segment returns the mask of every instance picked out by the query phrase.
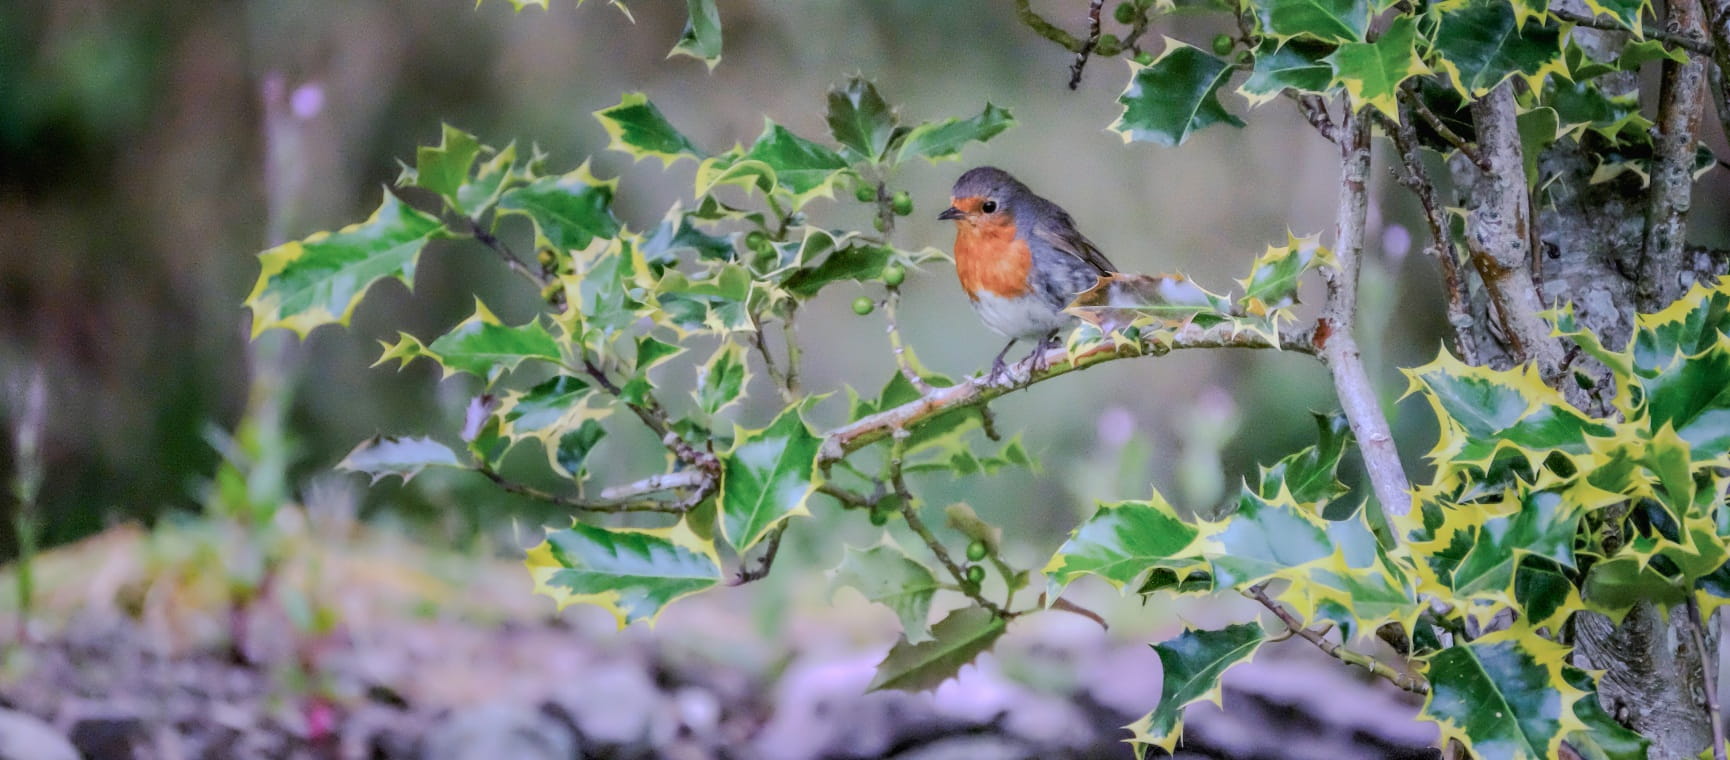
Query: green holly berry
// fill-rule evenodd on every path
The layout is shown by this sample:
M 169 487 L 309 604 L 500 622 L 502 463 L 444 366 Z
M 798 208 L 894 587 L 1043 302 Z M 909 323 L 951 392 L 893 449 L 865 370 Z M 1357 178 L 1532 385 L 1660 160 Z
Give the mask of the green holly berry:
M 874 203 L 877 198 L 877 191 L 875 187 L 870 185 L 859 185 L 855 190 L 855 196 L 858 201 L 862 203 Z
M 906 274 L 905 270 L 902 266 L 895 264 L 888 264 L 882 271 L 882 279 L 885 284 L 890 287 L 898 287 L 904 282 Z
M 966 550 L 967 559 L 972 562 L 978 562 L 984 559 L 987 555 L 988 549 L 984 542 L 975 540 L 969 544 Z
M 966 570 L 966 579 L 968 583 L 977 586 L 983 582 L 986 574 L 985 567 L 978 565 L 970 565 Z
M 873 227 L 879 232 L 883 232 L 887 230 L 888 224 L 884 217 L 878 216 L 873 219 Z
M 758 253 L 763 253 L 772 251 L 772 242 L 767 234 L 760 230 L 753 230 L 746 235 L 745 240 L 745 244 L 748 249 Z
M 1114 12 L 1114 17 L 1118 23 L 1127 25 L 1134 23 L 1139 15 L 1137 8 L 1131 2 L 1122 2 L 1115 7 Z
M 893 196 L 891 200 L 891 207 L 894 213 L 899 216 L 908 216 L 912 211 L 913 207 L 910 195 L 907 191 L 898 191 Z
M 1233 39 L 1229 35 L 1221 33 L 1213 37 L 1212 46 L 1213 51 L 1216 55 L 1223 56 L 1229 55 L 1235 46 Z
M 1152 64 L 1155 59 L 1151 53 L 1144 51 L 1137 54 L 1133 59 L 1136 63 L 1144 66 Z
M 886 510 L 872 510 L 869 514 L 869 520 L 873 526 L 882 526 L 886 524 L 890 516 L 890 512 Z
M 1101 54 L 1110 55 L 1114 54 L 1121 50 L 1121 41 L 1115 34 L 1103 34 L 1099 38 L 1096 48 Z
M 855 314 L 862 316 L 869 315 L 874 310 L 875 306 L 873 300 L 866 296 L 860 296 L 853 301 L 852 308 Z

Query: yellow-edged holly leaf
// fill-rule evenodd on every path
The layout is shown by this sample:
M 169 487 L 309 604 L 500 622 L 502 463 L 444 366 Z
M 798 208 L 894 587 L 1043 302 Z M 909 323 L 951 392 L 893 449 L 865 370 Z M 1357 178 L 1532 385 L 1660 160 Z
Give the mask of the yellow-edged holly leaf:
M 1370 4 L 1364 0 L 1253 0 L 1249 4 L 1267 37 L 1281 41 L 1296 37 L 1303 37 L 1328 42 L 1346 42 L 1363 41 L 1371 16 Z
M 683 55 L 697 58 L 704 61 L 711 71 L 720 61 L 722 48 L 722 32 L 716 0 L 687 0 L 687 21 L 679 39 L 668 56 Z
M 1153 646 L 1162 664 L 1162 687 L 1160 700 L 1155 710 L 1126 727 L 1131 731 L 1137 757 L 1145 756 L 1146 745 L 1156 746 L 1168 753 L 1173 752 L 1181 737 L 1184 707 L 1206 699 L 1218 704 L 1221 695 L 1220 680 L 1227 668 L 1252 657 L 1267 637 L 1258 624 L 1253 622 L 1232 625 L 1219 630 L 1186 630 L 1175 639 Z
M 402 334 L 397 344 L 386 346 L 385 352 L 374 366 L 396 359 L 404 366 L 417 356 L 439 363 L 446 378 L 458 372 L 465 372 L 490 381 L 528 360 L 556 363 L 562 358 L 555 338 L 538 319 L 516 326 L 506 326 L 476 297 L 475 313 L 428 345 L 409 335 Z
M 1333 82 L 1343 85 L 1350 96 L 1355 111 L 1366 105 L 1373 107 L 1389 118 L 1398 121 L 1399 113 L 1396 98 L 1401 83 L 1412 77 L 1431 73 L 1417 53 L 1417 27 L 1414 17 L 1401 15 L 1373 42 L 1346 42 L 1325 59 L 1334 67 Z
M 1243 312 L 1252 316 L 1266 316 L 1280 312 L 1298 303 L 1297 293 L 1301 277 L 1309 270 L 1333 263 L 1331 252 L 1319 245 L 1317 236 L 1299 238 L 1288 233 L 1287 243 L 1282 246 L 1268 246 L 1266 252 L 1252 262 L 1250 276 L 1238 281 L 1244 292 L 1239 302 Z
M 1650 741 L 1636 732 L 1618 723 L 1601 705 L 1597 696 L 1597 687 L 1591 674 L 1578 668 L 1564 667 L 1563 676 L 1570 685 L 1585 693 L 1575 702 L 1574 713 L 1583 726 L 1566 735 L 1565 740 L 1583 760 L 1647 760 Z
M 594 112 L 610 139 L 608 148 L 625 152 L 637 160 L 654 157 L 667 167 L 684 157 L 701 162 L 705 156 L 704 152 L 672 125 L 654 103 L 642 92 L 631 92 L 623 95 L 619 104 Z
M 778 523 L 794 515 L 807 514 L 806 503 L 816 484 L 816 455 L 823 440 L 812 433 L 802 418 L 799 407 L 790 407 L 782 412 L 771 424 L 761 430 L 738 430 L 734 448 L 722 456 L 722 473 L 718 506 L 723 535 L 740 553 L 748 550 Z
M 1191 46 L 1166 37 L 1164 53 L 1146 66 L 1131 62 L 1131 82 L 1117 100 L 1126 110 L 1110 128 L 1121 135 L 1125 142 L 1146 141 L 1170 147 L 1182 144 L 1196 131 L 1219 122 L 1241 127 L 1244 123 L 1224 109 L 1218 98 L 1218 90 L 1227 82 L 1233 70 L 1225 61 Z
M 742 399 L 748 376 L 744 346 L 734 341 L 723 341 L 711 358 L 698 369 L 696 388 L 692 391 L 699 408 L 711 416 Z
M 904 162 L 916 157 L 923 158 L 932 163 L 958 158 L 962 149 L 970 142 L 985 142 L 1014 125 L 1015 121 L 1010 112 L 987 102 L 980 115 L 967 119 L 949 118 L 938 121 L 922 123 L 904 132 L 897 132 L 892 139 L 888 150 L 895 152 L 895 163 Z
M 1512 628 L 1488 634 L 1476 640 L 1444 649 L 1429 660 L 1426 675 L 1432 688 L 1419 717 L 1439 724 L 1443 740 L 1457 740 L 1476 757 L 1538 760 L 1556 756 L 1564 737 L 1585 727 L 1575 713 L 1575 704 L 1587 694 L 1569 683 L 1562 672 L 1571 648 L 1546 640 L 1528 626 L 1518 622 Z
M 1187 570 L 1198 565 L 1194 547 L 1198 529 L 1180 518 L 1162 496 L 1156 492 L 1148 500 L 1101 504 L 1094 515 L 1077 527 L 1049 561 L 1043 571 L 1049 578 L 1049 598 L 1056 598 L 1069 583 L 1083 575 L 1095 575 L 1121 590 L 1154 568 L 1161 567 Z
M 1467 365 L 1444 351 L 1431 363 L 1405 371 L 1412 383 L 1408 393 L 1420 393 L 1433 409 L 1443 433 L 1428 457 L 1438 463 L 1438 482 L 1465 466 L 1485 467 L 1503 449 L 1515 451 L 1536 466 L 1552 451 L 1576 456 L 1587 452 L 1587 437 L 1612 437 L 1611 427 L 1587 417 L 1566 402 L 1560 393 L 1544 384 L 1531 366 L 1506 371 Z
M 261 273 L 245 303 L 253 313 L 252 333 L 254 337 L 275 326 L 291 330 L 301 337 L 322 324 L 347 324 L 355 308 L 374 283 L 385 278 L 395 278 L 412 288 L 417 259 L 428 242 L 449 235 L 439 219 L 408 206 L 387 191 L 379 208 L 364 222 L 277 246 L 260 254 Z
M 498 214 L 526 216 L 535 228 L 535 244 L 538 249 L 573 251 L 587 249 L 595 238 L 613 238 L 619 234 L 620 224 L 613 214 L 611 206 L 618 183 L 616 179 L 603 181 L 593 176 L 586 161 L 576 169 L 564 175 L 540 177 L 527 184 L 504 192 L 497 204 Z
M 1433 40 L 1437 63 L 1450 77 L 1458 91 L 1469 98 L 1481 97 L 1510 76 L 1521 76 L 1533 91 L 1541 92 L 1547 75 L 1564 73 L 1565 66 L 1562 54 L 1562 35 L 1556 27 L 1533 23 L 1520 24 L 1518 7 L 1504 0 L 1450 0 L 1436 6 L 1440 19 Z
M 1237 90 L 1254 108 L 1271 100 L 1287 89 L 1300 93 L 1311 94 L 1325 93 L 1332 85 L 1335 70 L 1325 58 L 1335 49 L 1328 44 L 1296 39 L 1283 42 L 1272 38 L 1264 39 L 1254 54 L 1254 62 L 1250 75 Z
M 713 545 L 699 540 L 683 522 L 665 529 L 606 529 L 575 523 L 568 529 L 548 530 L 546 541 L 528 550 L 526 564 L 538 593 L 554 598 L 560 610 L 573 603 L 595 604 L 612 613 L 621 628 L 640 619 L 652 623 L 664 607 L 677 599 L 714 587 L 720 580 L 720 564 Z

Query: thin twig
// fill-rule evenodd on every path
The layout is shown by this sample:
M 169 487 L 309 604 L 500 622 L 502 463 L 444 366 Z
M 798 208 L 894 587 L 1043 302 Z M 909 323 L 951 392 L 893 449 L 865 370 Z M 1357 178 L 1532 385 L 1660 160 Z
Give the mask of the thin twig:
M 714 455 L 697 449 L 672 430 L 671 423 L 664 410 L 651 395 L 645 403 L 626 402 L 627 406 L 654 432 L 659 440 L 680 459 L 713 475 L 718 475 L 719 463 Z M 582 360 L 584 371 L 609 394 L 622 400 L 622 391 L 590 357 L 584 356 Z
M 1032 9 L 1030 0 L 1015 0 L 1016 13 L 1022 23 L 1041 36 L 1072 52 L 1078 53 L 1082 50 L 1083 42 L 1041 16 Z
M 1420 676 L 1401 672 L 1367 654 L 1356 651 L 1326 638 L 1323 634 L 1305 627 L 1303 622 L 1266 594 L 1263 584 L 1258 584 L 1242 592 L 1274 613 L 1291 632 L 1311 642 L 1325 653 L 1345 663 L 1361 667 L 1411 693 L 1422 695 L 1429 692 L 1429 683 Z
M 1709 655 L 1704 634 L 1705 622 L 1701 614 L 1697 598 L 1693 593 L 1689 593 L 1686 602 L 1688 623 L 1701 664 L 1706 716 L 1713 735 L 1713 760 L 1726 760 L 1726 738 L 1721 716 L 1717 686 L 1718 659 Z
M 825 482 L 817 486 L 816 492 L 833 498 L 845 508 L 850 509 L 870 509 L 874 504 L 874 500 L 857 493 L 838 486 L 831 482 Z
M 1337 129 L 1328 112 L 1325 101 L 1319 96 L 1307 94 L 1293 95 L 1306 119 L 1324 139 L 1337 144 L 1340 138 Z
M 1476 145 L 1466 140 L 1444 123 L 1411 87 L 1402 87 L 1397 94 L 1402 113 L 1408 108 L 1425 121 L 1428 126 L 1481 170 L 1488 170 L 1488 164 Z
M 1680 34 L 1652 29 L 1643 29 L 1641 35 L 1645 38 L 1659 41 L 1664 44 L 1703 56 L 1713 56 L 1713 50 L 1711 44 Z M 1549 13 L 1560 20 L 1596 30 L 1632 34 L 1632 30 L 1613 20 L 1599 18 L 1556 7 L 1552 5 L 1549 9 Z
M 1397 124 L 1382 118 L 1383 128 L 1392 138 L 1401 156 L 1401 164 L 1396 166 L 1396 179 L 1416 196 L 1421 204 L 1432 241 L 1425 249 L 1440 265 L 1447 294 L 1447 318 L 1452 329 L 1456 351 L 1465 362 L 1474 366 L 1479 363 L 1472 317 L 1469 310 L 1468 291 L 1460 271 L 1459 258 L 1452 236 L 1445 206 L 1423 162 L 1408 102 L 1400 101 L 1401 119 Z
M 899 329 L 897 313 L 900 294 L 898 288 L 890 287 L 883 308 L 886 324 L 886 329 L 895 363 L 903 378 L 923 396 L 932 392 L 933 388 L 923 379 L 912 365 L 907 353 L 903 338 Z
M 1088 18 L 1089 22 L 1088 35 L 1080 51 L 1076 53 L 1076 58 L 1071 67 L 1071 75 L 1068 84 L 1069 89 L 1074 90 L 1078 88 L 1084 68 L 1090 56 L 1097 47 L 1100 37 L 1100 18 L 1104 0 L 1091 0 L 1089 8 Z
M 507 479 L 487 465 L 481 465 L 475 470 L 507 492 L 575 510 L 608 513 L 651 512 L 673 514 L 681 514 L 689 510 L 685 503 L 649 499 L 637 499 L 617 501 L 608 499 L 590 500 L 565 496 Z
M 1363 246 L 1367 208 L 1367 184 L 1370 167 L 1370 129 L 1367 115 L 1353 115 L 1348 105 L 1341 109 L 1340 144 L 1342 160 L 1334 249 L 1335 265 L 1322 268 L 1328 296 L 1311 338 L 1330 373 L 1339 400 L 1350 427 L 1359 442 L 1359 451 L 1375 495 L 1390 524 L 1411 510 L 1410 486 L 1377 394 L 1370 380 L 1354 336 L 1357 302 L 1358 272 Z
M 601 499 L 608 501 L 624 501 L 654 493 L 701 487 L 709 476 L 699 470 L 683 470 L 676 472 L 659 474 L 628 484 L 606 488 L 601 492 Z
M 1260 333 L 1243 331 L 1228 323 L 1205 328 L 1192 324 L 1170 331 L 1151 331 L 1143 336 L 1141 343 L 1117 346 L 1105 341 L 1072 354 L 1064 347 L 1050 349 L 1044 358 L 1050 369 L 1027 382 L 1010 387 L 966 381 L 949 387 L 932 389 L 913 401 L 860 419 L 829 432 L 819 454 L 819 463 L 834 462 L 859 449 L 888 437 L 894 429 L 911 429 L 931 418 L 950 410 L 983 404 L 1015 390 L 1105 362 L 1137 356 L 1161 356 L 1174 350 L 1200 348 L 1224 348 L 1277 349 L 1311 355 L 1317 352 L 1307 335 L 1287 330 L 1279 332 L 1275 342 Z M 1030 357 L 1011 367 L 1011 373 L 1024 375 L 1030 372 L 1034 357 Z
M 796 398 L 802 396 L 799 376 L 801 355 L 796 333 L 797 302 L 793 302 L 788 305 L 786 314 L 782 322 L 782 330 L 786 351 L 786 361 L 785 386 Z
M 739 586 L 760 580 L 768 575 L 778 551 L 783 535 L 790 524 L 791 519 L 784 519 L 770 531 L 765 538 L 766 549 L 759 559 L 757 567 L 750 570 L 741 569 L 737 575 L 727 584 L 731 586 Z
M 969 581 L 963 568 L 953 560 L 945 547 L 919 517 L 917 506 L 904 478 L 903 461 L 906 431 L 902 430 L 895 433 L 888 463 L 889 480 L 898 498 L 900 511 L 909 528 L 916 534 L 955 580 L 961 591 L 981 607 L 991 612 L 996 617 L 1007 620 L 1022 613 L 1005 609 L 987 599 L 982 593 L 980 585 Z
M 756 313 L 752 312 L 750 316 L 752 323 L 751 335 L 754 346 L 763 360 L 766 372 L 782 396 L 784 403 L 793 404 L 799 400 L 788 385 L 787 378 L 780 370 L 767 345 L 764 329 Z
M 526 278 L 539 287 L 544 287 L 551 282 L 541 273 L 534 270 L 511 250 L 508 245 L 481 225 L 475 218 L 464 216 L 463 221 L 467 222 L 475 239 L 493 250 L 512 271 Z

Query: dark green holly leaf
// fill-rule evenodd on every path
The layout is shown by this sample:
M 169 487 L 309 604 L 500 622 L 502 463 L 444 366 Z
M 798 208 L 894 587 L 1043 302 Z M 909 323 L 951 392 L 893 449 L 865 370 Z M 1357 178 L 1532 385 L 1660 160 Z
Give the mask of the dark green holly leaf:
M 1695 461 L 1722 461 L 1730 454 L 1730 337 L 1720 337 L 1717 345 L 1699 354 L 1681 360 L 1668 369 L 1650 377 L 1641 377 L 1639 383 L 1646 399 L 1649 429 L 1655 434 L 1666 426 L 1673 427 L 1678 435 L 1691 446 Z
M 724 341 L 714 354 L 698 371 L 697 384 L 693 394 L 699 407 L 706 414 L 712 416 L 741 399 L 747 379 L 744 346 L 732 341 Z
M 605 434 L 604 428 L 594 419 L 583 419 L 576 427 L 559 436 L 551 453 L 551 460 L 555 471 L 566 477 L 579 480 L 587 476 L 583 466 L 589 456 Z
M 898 547 L 886 543 L 863 550 L 848 546 L 841 564 L 832 573 L 832 590 L 843 586 L 856 588 L 867 600 L 885 605 L 895 612 L 901 622 L 904 638 L 910 645 L 932 640 L 928 618 L 932 598 L 942 585 L 927 568 L 912 559 Z
M 1587 437 L 1612 437 L 1612 429 L 1581 414 L 1556 391 L 1543 383 L 1531 368 L 1504 371 L 1466 365 L 1445 352 L 1435 362 L 1407 371 L 1412 381 L 1412 392 L 1419 392 L 1429 401 L 1443 427 L 1443 435 L 1430 457 L 1451 467 L 1487 465 L 1500 449 L 1511 446 L 1536 465 L 1552 450 L 1575 455 L 1587 452 Z
M 491 381 L 504 372 L 514 370 L 526 359 L 557 363 L 561 357 L 558 343 L 538 319 L 518 326 L 506 326 L 477 298 L 475 313 L 427 346 L 412 336 L 402 334 L 398 343 L 387 345 L 378 365 L 397 358 L 403 366 L 416 357 L 427 358 L 442 365 L 445 377 L 462 371 Z
M 720 60 L 722 48 L 722 32 L 715 0 L 687 0 L 687 23 L 671 54 L 686 55 L 704 60 L 711 70 Z
M 832 135 L 845 151 L 850 151 L 858 160 L 877 161 L 885 156 L 898 121 L 893 109 L 885 102 L 871 82 L 859 77 L 852 77 L 844 84 L 830 90 L 828 94 L 828 109 L 826 119 Z
M 794 134 L 782 126 L 771 121 L 766 123 L 765 131 L 742 157 L 746 160 L 759 162 L 773 170 L 776 183 L 802 202 L 817 195 L 830 196 L 833 184 L 841 177 L 850 172 L 847 160 L 828 148 Z
M 1594 16 L 1608 16 L 1637 34 L 1641 31 L 1641 14 L 1651 6 L 1649 0 L 1585 0 L 1585 4 Z
M 1274 465 L 1260 469 L 1257 492 L 1265 499 L 1278 499 L 1282 488 L 1299 504 L 1320 504 L 1333 501 L 1349 491 L 1338 479 L 1337 471 L 1345 449 L 1352 441 L 1352 435 L 1344 415 L 1312 413 L 1318 430 L 1318 443 L 1282 459 Z
M 812 434 L 796 406 L 785 410 L 765 429 L 739 432 L 733 449 L 722 456 L 723 467 L 718 504 L 723 534 L 739 552 L 747 551 L 778 523 L 794 515 L 807 514 L 806 503 L 816 484 L 816 456 L 823 439 Z
M 920 691 L 934 688 L 959 672 L 961 668 L 989 649 L 1007 628 L 1007 621 L 980 607 L 965 607 L 951 613 L 931 628 L 931 639 L 915 645 L 903 637 L 888 653 L 879 665 L 868 690 L 895 689 L 905 691 Z
M 1356 110 L 1368 105 L 1375 108 L 1390 119 L 1399 120 L 1399 113 L 1396 98 L 1401 83 L 1412 77 L 1431 73 L 1417 53 L 1416 21 L 1410 16 L 1400 14 L 1374 42 L 1347 42 L 1326 59 L 1335 69 L 1334 81 L 1344 85 Z
M 1564 567 L 1574 567 L 1573 542 L 1581 510 L 1555 491 L 1539 491 L 1525 494 L 1510 514 L 1473 520 L 1470 528 L 1471 548 L 1452 572 L 1452 589 L 1461 599 L 1486 594 L 1500 599 L 1513 585 L 1515 568 L 1524 556 L 1542 557 Z
M 1582 594 L 1588 608 L 1607 615 L 1619 621 L 1634 604 L 1648 602 L 1667 605 L 1680 604 L 1686 597 L 1687 590 L 1640 558 L 1631 554 L 1623 554 L 1600 561 L 1593 565 L 1587 575 Z
M 1518 23 L 1515 6 L 1504 0 L 1454 0 L 1439 7 L 1442 11 L 1433 42 L 1439 65 L 1448 73 L 1461 93 L 1473 97 L 1484 95 L 1510 76 L 1521 75 L 1533 91 L 1541 91 L 1546 77 L 1552 73 L 1561 74 L 1564 69 L 1560 33 L 1557 28 L 1529 21 L 1522 26 Z
M 536 248 L 569 251 L 586 249 L 594 238 L 614 238 L 621 226 L 610 210 L 618 180 L 601 181 L 593 176 L 586 162 L 575 170 L 562 176 L 542 177 L 525 186 L 513 188 L 502 195 L 498 204 L 499 214 L 519 214 L 529 218 L 536 229 Z
M 1218 90 L 1229 78 L 1233 68 L 1225 62 L 1196 48 L 1169 39 L 1162 55 L 1146 67 L 1133 64 L 1130 84 L 1117 100 L 1125 107 L 1124 114 L 1110 127 L 1129 141 L 1147 141 L 1170 147 L 1183 143 L 1196 131 L 1216 123 L 1224 123 L 1242 127 L 1243 122 L 1225 110 L 1218 99 Z
M 1171 506 L 1156 492 L 1149 500 L 1101 504 L 1093 516 L 1076 528 L 1049 561 L 1043 571 L 1049 578 L 1049 598 L 1054 598 L 1073 580 L 1083 575 L 1096 575 L 1120 590 L 1151 569 L 1161 567 L 1187 569 L 1198 564 L 1190 550 L 1198 529 L 1179 518 Z
M 1560 77 L 1551 77 L 1547 82 L 1543 103 L 1557 113 L 1560 133 L 1577 138 L 1588 129 L 1614 141 L 1625 131 L 1644 131 L 1651 123 L 1640 113 L 1637 92 L 1615 97 L 1607 96 L 1595 81 L 1572 82 Z
M 535 591 L 555 599 L 559 610 L 573 603 L 595 604 L 613 613 L 620 627 L 643 619 L 652 622 L 664 607 L 677 599 L 714 587 L 720 579 L 720 568 L 713 545 L 698 539 L 682 521 L 674 527 L 654 530 L 628 529 L 611 530 L 574 523 L 570 529 L 549 531 L 546 541 L 528 550 L 526 564 L 535 583 Z
M 563 427 L 569 416 L 592 391 L 588 380 L 568 375 L 557 375 L 521 393 L 513 393 L 500 408 L 500 415 L 508 435 L 514 438 L 535 434 L 556 426 Z
M 1426 672 L 1432 688 L 1420 716 L 1440 725 L 1443 740 L 1458 740 L 1476 757 L 1541 758 L 1556 757 L 1565 732 L 1570 728 L 1574 706 L 1584 693 L 1568 684 L 1562 675 L 1570 648 L 1548 641 L 1528 627 L 1518 624 L 1513 628 L 1489 634 L 1474 641 L 1444 649 L 1433 657 Z
M 1592 675 L 1575 667 L 1564 667 L 1563 674 L 1570 686 L 1586 693 L 1575 703 L 1574 714 L 1586 728 L 1571 732 L 1565 738 L 1568 743 L 1583 760 L 1646 760 L 1650 740 L 1616 722 L 1600 705 Z
M 1014 125 L 1015 121 L 1009 111 L 995 106 L 988 102 L 980 114 L 969 119 L 948 118 L 940 121 L 922 123 L 899 135 L 899 142 L 892 141 L 892 147 L 898 146 L 895 160 L 898 164 L 920 156 L 932 163 L 958 157 L 965 145 L 971 141 L 985 142 Z
M 1268 37 L 1280 41 L 1296 37 L 1306 37 L 1327 42 L 1363 41 L 1371 14 L 1370 5 L 1364 0 L 1253 0 L 1250 4 Z
M 1536 557 L 1526 557 L 1519 564 L 1513 584 L 1514 600 L 1533 627 L 1559 631 L 1573 612 L 1584 607 L 1575 585 L 1556 563 Z
M 830 252 L 819 265 L 799 269 L 792 273 L 784 283 L 787 290 L 800 298 L 812 298 L 826 285 L 836 282 L 849 280 L 863 282 L 880 279 L 884 268 L 894 256 L 894 250 L 888 247 L 864 244 L 855 244 Z
M 682 212 L 676 205 L 661 222 L 646 235 L 642 245 L 643 256 L 650 262 L 673 263 L 679 251 L 695 251 L 699 260 L 731 260 L 735 258 L 735 249 L 733 243 L 725 237 L 713 235 L 696 226 L 692 220 L 698 218 L 694 212 Z
M 382 204 L 367 220 L 332 233 L 323 232 L 267 250 L 259 255 L 262 271 L 245 304 L 253 313 L 252 336 L 274 327 L 288 328 L 303 337 L 321 324 L 347 324 L 357 304 L 374 283 L 384 278 L 395 278 L 412 288 L 416 262 L 427 241 L 448 235 L 439 219 L 411 208 L 386 191 Z
M 1182 733 L 1182 714 L 1185 707 L 1198 701 L 1219 699 L 1221 675 L 1230 667 L 1251 657 L 1266 639 L 1265 634 L 1256 622 L 1232 625 L 1217 631 L 1187 630 L 1171 641 L 1153 646 L 1162 664 L 1163 676 L 1161 697 L 1155 710 L 1127 727 L 1132 733 L 1131 742 L 1156 746 L 1169 753 L 1174 751 Z
M 404 438 L 375 436 L 359 444 L 337 465 L 338 469 L 364 473 L 370 476 L 373 482 L 387 476 L 397 476 L 406 482 L 428 467 L 444 467 L 461 468 L 466 467 L 450 448 L 427 437 Z
M 1249 77 L 1237 90 L 1248 100 L 1251 106 L 1258 106 L 1274 98 L 1287 89 L 1302 93 L 1324 93 L 1332 85 L 1334 69 L 1325 59 L 1334 49 L 1329 45 L 1302 40 L 1291 40 L 1283 42 L 1270 38 L 1264 40 L 1255 52 L 1253 68 Z
M 670 123 L 659 109 L 641 91 L 623 94 L 619 104 L 597 111 L 595 115 L 610 137 L 609 149 L 622 151 L 639 160 L 649 157 L 658 158 L 665 168 L 681 158 L 690 158 L 701 162 L 704 153 Z
M 1244 313 L 1254 316 L 1264 316 L 1297 304 L 1297 292 L 1302 275 L 1314 268 L 1333 263 L 1334 259 L 1328 250 L 1320 246 L 1315 237 L 1299 238 L 1288 235 L 1288 243 L 1283 246 L 1268 246 L 1265 253 L 1252 262 L 1250 277 L 1238 281 L 1244 292 L 1239 301 Z

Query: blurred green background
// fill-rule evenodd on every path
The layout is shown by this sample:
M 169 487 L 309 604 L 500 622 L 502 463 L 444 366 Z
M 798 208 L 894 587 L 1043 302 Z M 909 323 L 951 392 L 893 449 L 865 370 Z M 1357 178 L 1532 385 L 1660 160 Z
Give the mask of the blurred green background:
M 685 21 L 682 2 L 633 3 L 634 23 L 602 2 L 514 13 L 506 2 L 368 0 L 121 3 L 0 4 L 0 389 L 0 420 L 20 418 L 25 378 L 38 369 L 48 381 L 40 523 L 44 545 L 62 544 L 121 521 L 154 521 L 199 510 L 221 457 L 209 431 L 233 430 L 252 386 L 244 300 L 266 243 L 363 219 L 417 145 L 435 143 L 444 120 L 496 144 L 538 143 L 561 171 L 592 155 L 597 175 L 622 178 L 618 214 L 640 230 L 689 193 L 693 165 L 638 164 L 605 149 L 606 135 L 589 114 L 641 89 L 697 142 L 715 149 L 754 139 L 767 115 L 805 135 L 823 137 L 822 100 L 829 85 L 862 71 L 911 119 L 973 115 L 988 101 L 1013 111 L 1019 125 L 955 163 L 913 167 L 898 178 L 917 206 L 897 231 L 900 246 L 949 248 L 953 232 L 935 218 L 955 177 L 969 165 L 998 164 L 1070 210 L 1087 233 L 1125 270 L 1187 273 L 1222 291 L 1267 244 L 1331 227 L 1337 156 L 1283 101 L 1264 106 L 1243 130 L 1214 127 L 1177 150 L 1125 144 L 1108 130 L 1128 69 L 1122 60 L 1093 61 L 1078 92 L 1064 88 L 1072 56 L 1020 27 L 1007 0 L 724 2 L 725 58 L 712 72 L 696 59 L 665 57 Z M 1336 407 L 1319 363 L 1271 353 L 1197 352 L 1107 365 L 997 401 L 1000 430 L 1022 433 L 1044 469 L 924 485 L 931 502 L 968 499 L 1037 565 L 1096 498 L 1144 498 L 1151 483 L 1190 507 L 1210 507 L 1243 471 L 1311 441 L 1310 410 Z M 433 477 L 372 487 L 329 470 L 359 439 L 378 433 L 454 435 L 472 382 L 464 377 L 440 382 L 432 364 L 368 368 L 396 329 L 434 336 L 469 314 L 477 292 L 509 321 L 531 314 L 536 300 L 475 243 L 445 241 L 423 257 L 415 293 L 386 282 L 360 307 L 351 330 L 320 329 L 301 345 L 274 334 L 290 370 L 270 391 L 288 405 L 289 489 L 353 493 L 363 517 L 404 525 L 431 544 L 498 538 L 566 516 L 501 494 L 479 477 Z M 1406 385 L 1393 367 L 1427 361 L 1440 346 L 1442 321 L 1435 263 L 1423 257 L 1411 201 L 1378 171 L 1363 297 L 1363 339 L 1390 404 Z M 851 315 L 856 286 L 836 287 L 800 316 L 811 390 L 876 389 L 892 367 L 880 320 Z M 971 315 L 947 265 L 911 276 L 904 310 L 908 339 L 928 365 L 956 376 L 985 366 L 1001 343 Z M 1427 412 L 1402 404 L 1392 414 L 1407 456 L 1418 457 L 1432 441 Z M 812 206 L 813 220 L 831 226 L 869 222 L 846 198 Z M 1179 14 L 1149 31 L 1204 43 L 1216 30 Z M 1086 3 L 1044 3 L 1053 19 L 1079 30 Z M 839 544 L 794 530 L 795 540 L 838 558 Z M 17 551 L 8 499 L 0 560 Z M 14 435 L 0 436 L 0 462 L 17 467 Z

